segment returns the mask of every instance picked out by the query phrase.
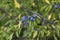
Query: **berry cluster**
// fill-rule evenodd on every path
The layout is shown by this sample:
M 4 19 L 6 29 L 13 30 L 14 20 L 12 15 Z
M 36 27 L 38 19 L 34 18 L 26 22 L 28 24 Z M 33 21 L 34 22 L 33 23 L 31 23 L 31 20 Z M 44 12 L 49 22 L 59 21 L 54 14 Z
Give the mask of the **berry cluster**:
M 29 16 L 25 17 L 27 16 L 22 16 L 21 21 L 26 23 L 25 24 L 27 27 L 29 24 L 30 23 L 26 21 L 29 20 L 32 22 L 33 22 L 36 17 L 37 19 L 37 15 L 35 14 L 31 16 Z
M 26 23 L 25 24 L 27 27 L 29 24 L 30 23 L 26 20 L 30 20 L 32 23 L 35 19 L 36 17 L 37 19 L 37 15 L 35 14 L 31 15 L 33 16 L 22 16 L 21 21 Z M 54 5 L 54 8 L 59 8 L 59 5 L 55 4 L 57 5 Z

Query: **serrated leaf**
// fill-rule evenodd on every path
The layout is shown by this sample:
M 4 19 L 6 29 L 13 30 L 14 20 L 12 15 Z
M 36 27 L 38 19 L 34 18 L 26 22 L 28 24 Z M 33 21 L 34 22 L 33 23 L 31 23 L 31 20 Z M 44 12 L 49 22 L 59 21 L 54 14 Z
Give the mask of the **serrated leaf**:
M 39 31 L 35 31 L 33 34 L 33 38 L 35 38 L 37 36 L 38 32 Z

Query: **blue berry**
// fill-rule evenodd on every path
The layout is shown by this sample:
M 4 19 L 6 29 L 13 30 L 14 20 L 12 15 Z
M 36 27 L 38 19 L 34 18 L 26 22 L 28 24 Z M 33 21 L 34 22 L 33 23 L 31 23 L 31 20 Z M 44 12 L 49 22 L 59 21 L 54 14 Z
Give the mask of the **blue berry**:
M 26 20 L 26 17 L 24 16 L 23 15 L 21 20 L 24 21 Z
M 32 17 L 29 19 L 32 21 L 34 21 L 34 18 Z
M 28 22 L 24 23 L 27 25 L 25 26 L 29 26 L 29 23 Z
M 59 8 L 59 5 L 55 5 L 54 8 Z
M 38 15 L 34 14 L 33 17 L 36 18 L 37 16 Z

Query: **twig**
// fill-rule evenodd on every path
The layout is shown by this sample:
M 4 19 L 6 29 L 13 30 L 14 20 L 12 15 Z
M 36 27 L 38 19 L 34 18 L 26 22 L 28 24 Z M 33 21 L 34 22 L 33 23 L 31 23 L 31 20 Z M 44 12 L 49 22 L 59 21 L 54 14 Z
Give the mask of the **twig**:
M 44 25 L 47 21 L 49 24 L 53 24 L 55 22 L 50 21 L 42 15 L 39 13 L 34 12 L 29 9 L 25 6 L 22 6 L 22 8 L 25 12 L 26 11 L 32 15 L 33 14 L 35 14 L 41 18 L 39 19 L 43 19 L 44 21 Z

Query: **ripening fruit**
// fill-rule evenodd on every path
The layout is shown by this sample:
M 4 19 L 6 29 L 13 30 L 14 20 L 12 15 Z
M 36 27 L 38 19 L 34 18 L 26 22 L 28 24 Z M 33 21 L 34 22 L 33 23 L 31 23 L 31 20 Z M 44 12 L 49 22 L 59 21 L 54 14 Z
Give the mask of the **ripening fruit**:
M 34 14 L 33 17 L 36 18 L 37 16 L 38 15 Z
M 21 18 L 22 22 L 26 20 L 26 16 L 22 16 L 22 20 Z
M 31 16 L 30 21 L 34 21 L 34 18 L 32 17 Z
M 29 23 L 27 22 L 24 24 L 27 26 L 29 26 Z
M 59 5 L 54 5 L 54 8 L 59 8 Z

